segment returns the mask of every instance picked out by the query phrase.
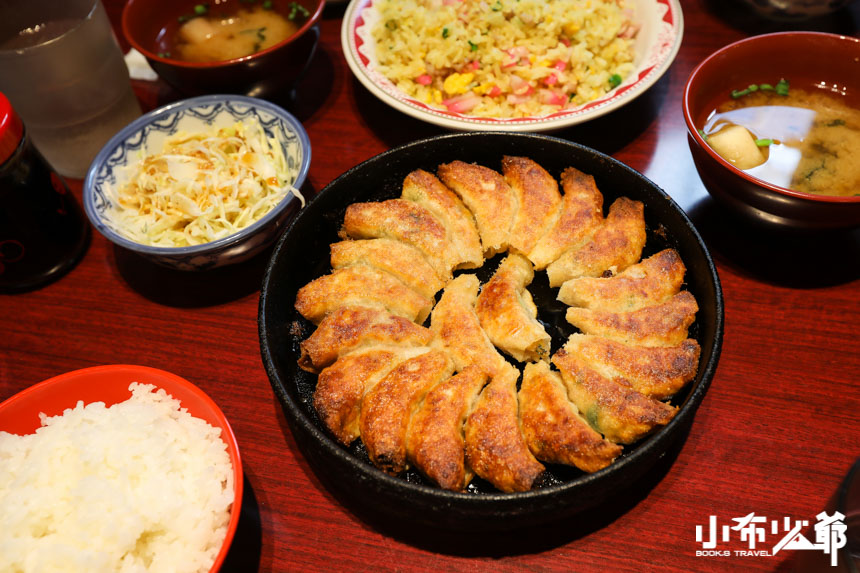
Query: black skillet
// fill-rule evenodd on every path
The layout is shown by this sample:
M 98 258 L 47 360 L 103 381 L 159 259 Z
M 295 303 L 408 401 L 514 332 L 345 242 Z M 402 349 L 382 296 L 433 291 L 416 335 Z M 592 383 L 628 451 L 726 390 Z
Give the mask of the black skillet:
M 263 363 L 298 446 L 328 487 L 373 511 L 411 522 L 440 527 L 475 530 L 515 529 L 563 518 L 598 504 L 633 483 L 686 432 L 716 370 L 723 332 L 723 299 L 716 269 L 703 241 L 686 215 L 668 195 L 639 173 L 612 158 L 584 146 L 544 135 L 492 133 L 445 134 L 392 149 L 357 165 L 329 184 L 299 213 L 276 246 L 262 284 L 258 323 Z M 604 196 L 604 210 L 620 195 L 644 202 L 648 237 L 643 258 L 669 246 L 678 250 L 687 268 L 686 285 L 701 306 L 690 332 L 703 347 L 697 378 L 672 400 L 681 410 L 667 426 L 630 447 L 609 467 L 590 475 L 570 467 L 550 466 L 536 488 L 524 493 L 503 494 L 477 478 L 465 493 L 448 492 L 429 484 L 414 470 L 394 478 L 371 466 L 360 440 L 347 449 L 336 442 L 321 423 L 310 403 L 317 377 L 298 368 L 299 344 L 314 328 L 292 308 L 298 288 L 329 271 L 329 245 L 336 240 L 346 207 L 355 202 L 383 200 L 400 196 L 403 178 L 417 167 L 433 172 L 439 164 L 458 159 L 500 169 L 503 154 L 531 157 L 556 177 L 569 165 L 593 175 Z M 543 323 L 552 336 L 554 353 L 575 329 L 564 321 L 564 305 L 555 300 L 557 290 L 548 286 L 545 272 L 538 272 L 530 288 Z M 482 282 L 487 280 L 498 264 L 492 259 L 476 272 Z

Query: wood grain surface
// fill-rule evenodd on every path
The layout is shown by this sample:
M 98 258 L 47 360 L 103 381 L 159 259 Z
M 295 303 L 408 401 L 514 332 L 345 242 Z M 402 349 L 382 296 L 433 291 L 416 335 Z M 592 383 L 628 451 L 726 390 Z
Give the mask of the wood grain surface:
M 102 364 L 131 363 L 165 369 L 196 383 L 218 403 L 232 424 L 243 456 L 246 492 L 238 533 L 223 571 L 791 571 L 800 552 L 787 550 L 770 557 L 697 557 L 696 525 L 707 526 L 712 514 L 724 525 L 752 512 L 769 519 L 815 520 L 860 452 L 860 336 L 860 233 L 808 237 L 775 236 L 738 223 L 711 201 L 698 177 L 689 152 L 680 104 L 683 86 L 693 67 L 715 49 L 746 36 L 784 29 L 810 29 L 859 36 L 860 2 L 834 16 L 793 25 L 761 21 L 733 0 L 682 0 L 685 23 L 684 41 L 675 63 L 660 81 L 633 103 L 597 120 L 555 134 L 612 155 L 653 179 L 690 214 L 716 259 L 725 297 L 725 336 L 720 366 L 687 437 L 650 472 L 607 504 L 562 523 L 511 533 L 487 535 L 422 530 L 389 523 L 383 518 L 355 513 L 348 501 L 333 497 L 297 449 L 261 363 L 256 321 L 260 283 L 268 252 L 245 264 L 203 273 L 181 273 L 159 268 L 113 246 L 95 231 L 83 262 L 58 281 L 28 294 L 0 297 L 0 401 L 41 380 L 74 369 Z M 349 168 L 383 150 L 443 131 L 398 113 L 376 99 L 349 73 L 339 41 L 344 4 L 327 6 L 321 26 L 321 44 L 311 71 L 292 97 L 279 101 L 303 122 L 312 140 L 313 158 L 305 193 L 314 193 Z M 179 97 L 163 83 L 135 81 L 135 87 L 146 109 Z M 104 0 L 117 26 L 123 2 Z M 749 549 L 733 532 L 734 539 L 719 549 Z M 768 532 L 767 549 L 779 539 Z M 80 198 L 80 181 L 70 183 Z

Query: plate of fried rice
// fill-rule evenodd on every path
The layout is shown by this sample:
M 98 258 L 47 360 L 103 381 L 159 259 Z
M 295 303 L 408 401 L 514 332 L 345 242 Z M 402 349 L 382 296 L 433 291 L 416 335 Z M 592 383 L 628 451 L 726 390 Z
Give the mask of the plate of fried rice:
M 537 131 L 555 130 L 596 118 L 632 101 L 665 74 L 679 50 L 683 33 L 683 14 L 678 0 L 352 0 L 346 11 L 341 32 L 342 45 L 349 66 L 360 82 L 377 97 L 403 113 L 431 123 L 456 130 Z

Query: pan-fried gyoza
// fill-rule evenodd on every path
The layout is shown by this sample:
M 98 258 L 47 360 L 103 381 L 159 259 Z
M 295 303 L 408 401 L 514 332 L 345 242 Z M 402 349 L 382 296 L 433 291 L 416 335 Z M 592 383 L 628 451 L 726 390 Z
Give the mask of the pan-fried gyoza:
M 695 340 L 689 339 L 682 341 L 679 345 L 670 347 L 646 347 L 630 345 L 610 339 L 587 335 L 575 334 L 570 337 L 565 349 L 569 352 L 573 352 L 593 369 L 608 377 L 622 379 L 639 393 L 659 399 L 670 398 L 695 376 L 701 349 Z
M 530 451 L 523 436 L 518 419 L 517 380 L 519 372 L 511 366 L 493 377 L 479 397 L 465 424 L 465 453 L 466 461 L 475 473 L 503 492 L 527 491 L 545 468 L 538 462 Z
M 499 173 L 480 165 L 455 161 L 448 164 L 440 165 L 438 169 L 439 178 L 460 197 L 467 208 L 473 213 L 481 239 L 485 256 L 490 256 L 508 249 L 510 232 L 517 212 L 517 199 L 510 187 Z
M 631 344 L 646 346 L 675 346 L 687 338 L 688 329 L 695 319 L 698 306 L 693 295 L 686 290 L 672 296 L 668 301 L 628 312 L 623 311 L 615 312 L 607 310 L 594 310 L 578 307 L 569 307 L 566 313 L 566 320 L 585 334 L 591 334 Z
M 621 378 L 607 377 L 590 367 L 588 363 L 571 348 L 566 347 L 557 352 L 553 358 L 553 363 L 558 368 L 571 400 L 583 414 L 591 426 L 611 441 L 622 444 L 630 444 L 640 439 L 660 426 L 666 425 L 675 415 L 676 408 L 644 395 L 631 386 L 629 382 Z
M 381 346 L 363 349 L 344 355 L 320 373 L 313 399 L 314 406 L 323 422 L 335 437 L 344 445 L 348 445 L 359 437 L 359 417 L 363 398 L 366 392 L 401 362 L 421 353 L 426 352 L 426 348 L 403 348 L 395 346 Z
M 619 271 L 639 261 L 646 239 L 646 234 L 642 203 L 621 197 L 612 204 L 606 218 L 596 230 L 590 240 L 580 247 L 568 250 L 546 268 L 550 286 L 558 286 L 572 278 L 600 276 L 608 270 Z
M 392 344 L 404 347 L 429 345 L 433 338 L 431 331 L 405 318 L 394 315 L 383 309 L 359 306 L 348 306 L 337 309 L 325 317 L 311 336 L 301 343 L 301 357 L 298 363 L 303 369 L 312 372 L 317 372 L 333 363 L 340 356 L 362 347 Z
M 434 175 L 422 170 L 416 170 L 405 177 L 401 198 L 412 201 L 425 208 L 440 220 L 447 231 L 448 240 L 457 254 L 455 268 L 476 268 L 484 264 L 483 251 L 474 218 L 458 196 L 438 180 Z
M 440 221 L 429 211 L 417 203 L 402 199 L 393 199 L 380 202 L 356 203 L 349 206 L 346 211 L 340 237 L 358 239 L 389 238 L 411 245 L 420 250 L 442 280 L 449 280 L 453 269 L 457 264 L 458 255 L 454 247 L 447 238 L 447 232 Z
M 409 421 L 426 395 L 432 388 L 452 375 L 454 371 L 453 362 L 446 352 L 431 350 L 425 353 L 404 361 L 394 368 L 365 394 L 362 402 L 359 426 L 362 439 L 374 464 L 389 473 L 396 474 L 407 468 L 406 441 Z
M 556 180 L 539 165 L 531 159 L 520 157 L 503 157 L 502 167 L 505 180 L 515 195 L 518 209 L 514 218 L 508 241 L 512 249 L 523 254 L 529 253 L 538 241 L 557 220 L 561 213 L 562 200 Z
M 333 269 L 337 269 L 362 264 L 387 272 L 424 297 L 431 298 L 446 284 L 437 274 L 420 250 L 404 242 L 385 238 L 362 240 L 347 240 L 334 243 L 330 246 L 330 261 Z
M 534 273 L 531 263 L 523 256 L 513 253 L 505 258 L 491 279 L 486 283 L 477 299 L 476 312 L 482 327 L 494 345 L 520 362 L 538 360 L 547 358 L 550 350 L 550 337 L 537 319 L 537 309 L 526 287 L 533 281 Z
M 372 464 L 395 476 L 413 467 L 430 482 L 452 491 L 464 491 L 476 475 L 502 492 L 520 492 L 540 485 L 546 465 L 568 465 L 592 473 L 608 466 L 630 446 L 669 423 L 679 409 L 669 401 L 696 377 L 701 349 L 691 333 L 698 307 L 694 295 L 682 289 L 686 270 L 676 250 L 666 249 L 641 259 L 646 246 L 645 205 L 622 196 L 613 201 L 604 217 L 604 199 L 594 178 L 572 166 L 554 174 L 529 157 L 505 156 L 498 160 L 499 172 L 491 166 L 454 160 L 430 170 L 418 169 L 405 174 L 399 198 L 349 205 L 337 241 L 331 245 L 331 271 L 298 290 L 295 308 L 318 328 L 301 344 L 300 367 L 318 375 L 312 404 L 322 422 L 338 442 L 347 445 L 361 438 Z M 552 354 L 551 339 L 529 289 L 537 271 L 542 271 L 566 308 L 566 344 Z M 507 254 L 484 285 L 472 271 L 499 252 Z
M 494 375 L 509 365 L 495 347 L 482 327 L 476 312 L 477 297 L 480 284 L 476 276 L 467 274 L 459 276 L 447 285 L 431 316 L 431 330 L 437 335 L 437 343 L 447 350 L 452 356 L 458 369 L 462 370 L 473 363 L 490 375 Z
M 552 227 L 538 241 L 528 255 L 537 270 L 543 270 L 567 251 L 585 244 L 603 220 L 602 213 L 603 197 L 596 185 L 592 176 L 585 174 L 574 168 L 567 168 L 562 173 L 561 179 L 564 192 L 560 214 Z
M 360 305 L 384 308 L 393 314 L 407 318 L 420 324 L 428 316 L 433 305 L 433 299 L 421 295 L 390 274 L 367 265 L 356 265 L 335 270 L 331 273 L 318 278 L 298 290 L 295 306 L 301 315 L 317 325 L 330 313 L 345 306 Z
M 679 291 L 686 270 L 677 252 L 672 249 L 666 249 L 612 276 L 595 278 L 583 277 L 572 279 L 564 283 L 559 290 L 558 300 L 572 306 L 579 306 L 594 310 L 602 309 L 617 312 L 629 312 L 664 302 Z
M 463 491 L 475 474 L 465 463 L 464 425 L 467 417 L 474 407 L 476 399 L 488 380 L 488 375 L 476 365 L 470 365 L 457 374 L 434 387 L 426 396 L 423 403 L 410 421 L 407 436 L 407 457 L 427 477 L 444 489 Z
M 536 362 L 525 365 L 522 384 L 518 395 L 522 430 L 528 446 L 537 459 L 550 463 L 573 465 L 587 472 L 593 472 L 608 466 L 622 452 L 622 447 L 608 440 L 588 425 L 575 404 L 571 402 L 558 373 L 551 370 L 547 362 Z

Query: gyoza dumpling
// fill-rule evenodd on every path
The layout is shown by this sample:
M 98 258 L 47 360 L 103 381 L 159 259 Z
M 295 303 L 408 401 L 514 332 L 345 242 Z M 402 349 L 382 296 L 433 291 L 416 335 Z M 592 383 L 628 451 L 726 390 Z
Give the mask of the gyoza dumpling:
M 324 369 L 319 375 L 313 399 L 314 407 L 323 423 L 342 444 L 348 445 L 359 436 L 359 421 L 362 399 L 365 393 L 402 361 L 427 352 L 427 348 L 403 348 L 395 346 L 381 346 L 361 349 L 341 357 L 331 365 Z
M 331 273 L 315 279 L 300 289 L 296 297 L 295 308 L 305 318 L 317 324 L 329 313 L 345 306 L 366 306 L 386 309 L 391 313 L 419 323 L 425 320 L 433 306 L 433 299 L 421 295 L 407 286 L 390 274 L 366 265 L 356 265 L 335 270 Z
M 411 419 L 407 433 L 407 457 L 423 474 L 444 489 L 462 491 L 471 480 L 474 473 L 465 464 L 464 423 L 488 377 L 481 369 L 473 365 L 436 386 L 427 394 L 418 410 Z
M 300 367 L 309 372 L 318 372 L 335 361 L 342 355 L 365 346 L 378 346 L 384 344 L 396 344 L 402 346 L 428 346 L 433 338 L 433 333 L 428 329 L 416 324 L 405 318 L 393 315 L 384 309 L 358 306 L 338 308 L 325 317 L 311 336 L 301 343 Z
M 662 303 L 680 291 L 686 269 L 677 252 L 673 249 L 666 249 L 628 268 L 615 276 L 604 278 L 583 277 L 571 280 L 562 285 L 557 298 L 566 304 L 573 306 L 579 306 L 594 310 L 606 310 L 616 312 L 628 312 Z
M 416 170 L 407 175 L 403 183 L 402 198 L 415 202 L 424 207 L 439 219 L 448 232 L 448 239 L 458 256 L 454 262 L 454 268 L 476 268 L 484 264 L 483 251 L 473 215 L 458 197 L 432 174 L 422 170 Z
M 546 268 L 550 286 L 558 286 L 573 278 L 584 276 L 598 276 L 608 270 L 619 271 L 639 261 L 646 239 L 643 203 L 622 197 L 612 203 L 606 219 L 596 230 L 590 239 L 583 246 L 569 250 Z
M 607 378 L 592 369 L 584 359 L 566 345 L 553 356 L 552 362 L 559 369 L 569 397 L 592 427 L 610 441 L 625 444 L 633 443 L 660 426 L 665 426 L 675 415 L 678 409 L 669 405 L 639 393 L 626 380 L 619 378 Z
M 477 299 L 476 313 L 485 332 L 493 344 L 519 361 L 532 361 L 547 358 L 550 351 L 550 337 L 537 319 L 537 309 L 527 288 L 535 275 L 531 264 L 523 255 L 511 254 L 505 258 L 494 275 L 483 287 Z
M 560 216 L 546 234 L 541 237 L 528 255 L 536 270 L 542 270 L 568 250 L 584 245 L 591 237 L 603 220 L 603 197 L 598 189 L 592 176 L 585 174 L 574 168 L 567 168 L 562 174 L 561 180 L 564 192 Z
M 663 303 L 628 312 L 615 312 L 604 310 L 592 310 L 573 306 L 567 310 L 566 320 L 585 334 L 597 335 L 633 345 L 650 346 L 676 346 L 687 338 L 688 328 L 694 321 L 698 308 L 695 298 L 687 291 L 682 291 Z
M 524 438 L 534 456 L 541 461 L 575 466 L 590 474 L 607 466 L 623 451 L 621 447 L 608 441 L 588 425 L 569 398 L 558 373 L 552 371 L 546 362 L 538 362 L 525 365 L 521 387 L 518 394 L 520 418 Z
M 381 238 L 365 240 L 348 240 L 331 244 L 331 267 L 337 269 L 358 264 L 365 264 L 389 273 L 423 296 L 431 298 L 445 285 L 422 253 L 416 248 L 406 243 L 391 239 Z
M 497 351 L 481 326 L 475 309 L 480 282 L 474 275 L 464 274 L 457 277 L 446 286 L 440 299 L 431 316 L 431 329 L 436 336 L 436 343 L 450 353 L 458 370 L 462 370 L 474 363 L 490 376 L 510 366 Z
M 466 462 L 478 476 L 488 481 L 503 492 L 528 491 L 545 468 L 533 456 L 525 442 L 519 425 L 516 383 L 519 373 L 515 368 L 510 366 L 493 378 L 481 393 L 473 410 L 467 419 L 465 427 L 465 442 Z
M 509 247 L 509 236 L 518 207 L 514 193 L 500 174 L 489 168 L 460 161 L 455 161 L 438 167 L 438 175 L 444 184 L 458 195 L 474 216 L 481 239 L 485 257 L 504 251 Z
M 403 242 L 418 248 L 443 281 L 450 280 L 457 256 L 447 236 L 447 231 L 443 225 L 430 211 L 414 202 L 403 199 L 393 199 L 379 202 L 354 203 L 346 209 L 340 237 L 358 239 L 389 238 Z
M 502 161 L 502 168 L 505 179 L 517 198 L 518 209 L 510 232 L 509 243 L 512 248 L 523 254 L 529 253 L 538 241 L 555 223 L 560 216 L 562 200 L 557 183 L 551 175 L 533 160 L 523 157 L 505 156 Z
M 688 339 L 673 347 L 646 347 L 629 345 L 616 341 L 594 336 L 575 334 L 570 337 L 565 347 L 568 352 L 575 353 L 592 368 L 604 376 L 610 378 L 622 378 L 641 394 L 658 399 L 666 399 L 674 395 L 696 376 L 701 347 L 694 339 Z
M 407 468 L 406 438 L 409 421 L 429 390 L 454 373 L 454 364 L 445 352 L 437 350 L 430 351 L 400 363 L 366 393 L 362 401 L 360 419 L 360 432 L 362 440 L 374 465 L 394 476 Z

